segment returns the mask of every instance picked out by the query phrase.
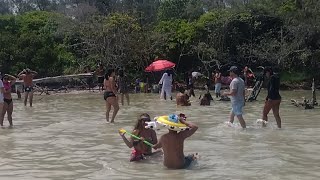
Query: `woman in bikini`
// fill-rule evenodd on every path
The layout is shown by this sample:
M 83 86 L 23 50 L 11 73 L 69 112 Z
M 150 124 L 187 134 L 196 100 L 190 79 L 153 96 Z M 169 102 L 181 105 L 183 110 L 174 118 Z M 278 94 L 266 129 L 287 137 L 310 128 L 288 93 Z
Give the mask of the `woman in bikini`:
M 131 155 L 130 161 L 138 161 L 144 159 L 144 156 L 147 156 L 152 155 L 152 148 L 143 143 L 143 139 L 144 140 L 146 140 L 152 144 L 156 144 L 158 142 L 157 138 L 156 133 L 153 129 L 149 129 L 145 128 L 146 124 L 146 122 L 150 122 L 151 120 L 149 115 L 145 113 L 141 114 L 137 121 L 137 122 L 132 133 L 132 134 L 137 136 L 141 138 L 142 140 L 137 140 L 132 138 L 132 136 L 129 141 L 124 135 L 126 133 L 120 133 L 120 135 L 125 143 L 129 148 L 133 147 Z
M 4 98 L 4 103 L 2 111 L 0 118 L 0 125 L 3 126 L 4 117 L 7 112 L 7 117 L 11 128 L 13 126 L 12 117 L 13 109 L 13 105 L 11 93 L 11 88 L 14 84 L 16 82 L 16 78 L 13 76 L 6 74 L 5 74 L 3 78 L 4 92 L 3 94 Z
M 111 105 L 114 108 L 112 118 L 110 122 L 113 123 L 118 111 L 119 111 L 119 106 L 118 101 L 116 95 L 117 92 L 116 85 L 114 77 L 115 77 L 115 72 L 113 69 L 109 69 L 107 72 L 106 76 L 105 74 L 104 86 L 105 90 L 104 95 L 104 99 L 106 102 L 106 121 L 109 122 L 109 114 L 111 109 Z

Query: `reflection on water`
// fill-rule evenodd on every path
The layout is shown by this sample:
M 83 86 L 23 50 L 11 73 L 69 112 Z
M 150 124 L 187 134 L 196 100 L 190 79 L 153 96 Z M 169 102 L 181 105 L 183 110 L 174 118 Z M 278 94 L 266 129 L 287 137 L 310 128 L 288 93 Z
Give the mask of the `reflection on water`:
M 247 103 L 245 109 L 245 117 L 248 127 L 245 131 L 240 128 L 229 128 L 223 123 L 228 120 L 230 102 L 215 102 L 209 107 L 199 107 L 197 98 L 192 99 L 193 103 L 191 107 L 176 107 L 174 102 L 159 100 L 158 94 L 135 94 L 131 96 L 132 102 L 131 106 L 122 106 L 115 125 L 106 124 L 104 112 L 105 108 L 101 94 L 72 94 L 41 96 L 36 96 L 34 108 L 24 107 L 21 101 L 15 101 L 14 123 L 15 127 L 11 129 L 0 129 L 0 179 L 8 180 L 13 179 L 116 179 L 244 179 L 320 179 L 319 167 L 320 157 L 320 116 L 319 109 L 311 110 L 303 110 L 290 105 L 290 98 L 305 96 L 310 92 L 300 92 L 281 92 L 284 99 L 281 106 L 281 114 L 283 121 L 283 129 L 278 130 L 271 112 L 269 128 L 261 128 L 256 123 L 256 119 L 260 118 L 263 105 L 263 94 L 258 102 Z M 183 112 L 187 114 L 189 120 L 199 124 L 199 131 L 185 142 L 185 153 L 199 152 L 200 158 L 198 164 L 191 170 L 168 170 L 162 166 L 162 157 L 155 157 L 139 163 L 129 163 L 129 151 L 116 131 L 120 128 L 131 130 L 138 114 L 146 112 L 153 116 L 162 115 L 174 112 Z M 166 128 L 158 131 L 158 136 L 166 132 Z

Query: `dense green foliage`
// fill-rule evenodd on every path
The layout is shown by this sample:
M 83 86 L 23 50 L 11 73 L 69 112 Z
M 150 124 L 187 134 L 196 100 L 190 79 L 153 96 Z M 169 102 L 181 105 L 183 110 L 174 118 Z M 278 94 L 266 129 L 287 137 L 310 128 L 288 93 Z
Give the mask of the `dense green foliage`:
M 183 72 L 195 67 L 208 73 L 218 66 L 230 63 L 236 63 L 242 66 L 247 65 L 254 67 L 262 65 L 271 65 L 279 67 L 282 71 L 291 72 L 300 72 L 307 75 L 319 77 L 320 60 L 320 1 L 314 0 L 172 0 L 126 0 L 122 1 L 112 0 L 61 0 L 51 1 L 47 0 L 39 1 L 32 0 L 24 1 L 15 0 L 13 1 L 5 0 L 0 3 L 0 62 L 2 71 L 17 74 L 19 70 L 27 67 L 37 70 L 41 76 L 48 76 L 80 72 L 88 65 L 94 69 L 99 61 L 108 67 L 126 69 L 133 74 L 140 74 L 146 66 L 156 58 L 165 58 L 177 63 L 177 71 Z

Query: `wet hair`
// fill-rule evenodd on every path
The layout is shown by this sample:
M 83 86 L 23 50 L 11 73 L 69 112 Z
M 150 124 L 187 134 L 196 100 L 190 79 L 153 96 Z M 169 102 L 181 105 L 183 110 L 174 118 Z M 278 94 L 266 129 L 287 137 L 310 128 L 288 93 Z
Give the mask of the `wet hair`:
M 167 70 L 164 72 L 168 74 L 168 76 L 172 75 L 172 70 Z
M 3 82 L 5 78 L 9 79 L 9 76 L 5 74 L 1 77 L 1 79 Z
M 178 90 L 180 93 L 184 93 L 185 92 L 185 88 L 182 86 L 178 86 Z
M 136 123 L 134 127 L 134 130 L 141 130 L 141 126 L 142 127 L 144 128 L 144 124 L 141 123 L 143 123 L 143 119 L 144 121 L 147 117 L 149 120 L 150 121 L 151 120 L 149 114 L 145 113 L 144 113 L 142 114 L 138 117 L 138 118 Z
M 28 74 L 32 72 L 31 71 L 28 67 L 26 70 L 25 68 L 25 72 Z
M 105 75 L 105 79 L 108 79 L 111 75 L 114 71 L 115 73 L 115 70 L 113 69 L 108 69 L 107 73 Z

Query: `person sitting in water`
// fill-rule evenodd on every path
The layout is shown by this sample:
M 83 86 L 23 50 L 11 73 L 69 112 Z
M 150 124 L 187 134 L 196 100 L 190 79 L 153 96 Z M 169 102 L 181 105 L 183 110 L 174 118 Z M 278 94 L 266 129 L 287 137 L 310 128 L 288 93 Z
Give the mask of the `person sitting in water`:
M 178 106 L 190 106 L 191 104 L 189 100 L 189 97 L 186 93 L 185 95 L 185 90 L 182 86 L 178 86 L 178 91 L 179 91 L 176 96 L 176 102 Z
M 201 99 L 201 96 L 198 98 L 202 100 L 200 100 L 200 105 L 203 106 L 210 106 L 211 102 L 211 100 L 213 100 L 211 93 L 209 91 L 208 87 L 206 86 L 207 91 Z
M 129 141 L 125 136 L 124 133 L 120 133 L 120 135 L 125 143 L 129 148 L 134 148 L 132 151 L 130 161 L 138 161 L 144 159 L 144 156 L 153 154 L 152 153 L 152 148 L 144 143 L 143 144 L 144 139 L 153 144 L 155 144 L 158 142 L 157 138 L 156 133 L 153 129 L 149 129 L 145 128 L 146 124 L 146 122 L 150 122 L 151 120 L 149 115 L 145 113 L 141 114 L 137 121 L 133 131 L 132 134 L 137 136 L 141 138 L 141 140 L 137 140 L 132 138 L 132 136 Z
M 24 87 L 25 95 L 24 104 L 26 107 L 28 98 L 29 97 L 30 108 L 31 106 L 32 108 L 33 96 L 33 79 L 37 74 L 37 72 L 35 71 L 33 71 L 27 68 L 28 69 L 25 69 L 18 74 L 18 77 L 22 79 L 24 83 Z
M 195 158 L 195 157 L 196 156 L 192 155 L 185 156 L 183 151 L 184 147 L 184 140 L 192 135 L 197 131 L 198 127 L 198 126 L 190 122 L 187 122 L 185 116 L 182 114 L 178 115 L 180 116 L 175 115 L 175 117 L 170 116 L 169 120 L 172 122 L 176 122 L 179 121 L 184 124 L 190 128 L 189 130 L 179 132 L 175 131 L 169 129 L 169 133 L 162 135 L 158 143 L 153 146 L 154 149 L 162 148 L 163 150 L 164 156 L 164 160 L 163 164 L 168 168 L 173 169 L 180 169 L 187 168 L 192 162 Z

